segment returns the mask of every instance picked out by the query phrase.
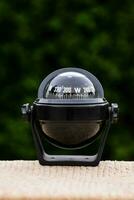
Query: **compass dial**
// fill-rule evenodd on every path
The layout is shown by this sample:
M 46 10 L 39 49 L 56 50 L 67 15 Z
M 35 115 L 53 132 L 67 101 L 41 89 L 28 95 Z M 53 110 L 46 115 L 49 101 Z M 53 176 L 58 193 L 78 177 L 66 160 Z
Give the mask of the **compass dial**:
M 97 96 L 97 94 L 94 86 L 92 82 L 84 75 L 78 72 L 73 72 L 65 72 L 58 75 L 56 77 L 49 81 L 49 82 L 44 90 L 44 98 L 51 99 L 81 99 L 96 98 Z

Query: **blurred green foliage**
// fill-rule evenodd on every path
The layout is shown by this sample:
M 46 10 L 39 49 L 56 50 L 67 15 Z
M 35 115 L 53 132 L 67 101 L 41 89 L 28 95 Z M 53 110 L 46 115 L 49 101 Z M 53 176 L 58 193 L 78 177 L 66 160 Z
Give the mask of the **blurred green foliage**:
M 115 1 L 75 0 L 27 0 L 0 0 L 0 83 L 1 87 L 0 94 L 0 159 L 35 159 L 36 157 L 30 126 L 21 119 L 20 107 L 22 103 L 31 102 L 36 98 L 39 84 L 46 75 L 56 69 L 64 67 L 81 67 L 91 72 L 99 78 L 104 88 L 106 98 L 111 102 L 118 102 L 120 109 L 120 119 L 117 125 L 112 127 L 108 136 L 107 144 L 103 156 L 104 159 L 109 159 L 130 160 L 134 159 L 134 135 L 133 131 L 134 117 L 134 110 L 133 106 L 134 100 L 134 11 L 134 0 Z

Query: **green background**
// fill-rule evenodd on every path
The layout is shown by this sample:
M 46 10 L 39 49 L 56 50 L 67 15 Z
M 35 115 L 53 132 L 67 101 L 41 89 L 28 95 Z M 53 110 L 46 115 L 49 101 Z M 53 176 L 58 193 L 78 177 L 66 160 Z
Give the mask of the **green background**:
M 133 105 L 134 101 L 134 29 L 134 0 L 114 1 L 80 0 L 18 0 L 0 0 L 0 95 L 0 159 L 36 159 L 36 155 L 31 132 L 30 125 L 22 120 L 20 109 L 21 104 L 28 102 L 32 103 L 37 96 L 37 91 L 40 83 L 46 75 L 55 70 L 64 67 L 80 67 L 85 69 L 97 76 L 104 88 L 106 99 L 111 102 L 118 102 L 120 109 L 120 115 L 118 125 L 113 125 L 109 133 L 107 142 L 103 156 L 103 159 L 134 160 L 134 133 L 133 129 L 134 119 L 134 109 Z

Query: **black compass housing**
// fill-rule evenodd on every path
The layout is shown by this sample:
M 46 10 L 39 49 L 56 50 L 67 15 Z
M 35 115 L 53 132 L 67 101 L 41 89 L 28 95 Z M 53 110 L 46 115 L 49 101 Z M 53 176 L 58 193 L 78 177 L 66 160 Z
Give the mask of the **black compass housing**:
M 23 116 L 29 120 L 32 126 L 32 130 L 37 152 L 38 157 L 40 164 L 45 165 L 89 165 L 96 166 L 100 161 L 106 138 L 109 129 L 112 122 L 116 122 L 118 117 L 118 105 L 114 103 L 115 104 L 109 104 L 107 100 L 104 97 L 104 92 L 102 86 L 97 78 L 92 74 L 85 70 L 78 68 L 64 68 L 55 71 L 46 77 L 42 82 L 39 88 L 38 93 L 38 97 L 33 103 L 31 107 L 29 104 L 24 104 L 21 108 Z M 98 137 L 101 137 L 100 143 L 98 151 L 95 155 L 85 155 L 51 155 L 46 153 L 45 149 L 43 145 L 44 140 L 48 142 L 51 145 L 59 149 L 74 150 L 85 148 L 85 146 L 88 146 L 94 142 Z

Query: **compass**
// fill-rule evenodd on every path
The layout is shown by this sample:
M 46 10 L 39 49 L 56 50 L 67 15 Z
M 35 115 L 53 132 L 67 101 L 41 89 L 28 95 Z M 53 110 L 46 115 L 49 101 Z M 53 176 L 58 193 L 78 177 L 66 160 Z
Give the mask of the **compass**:
M 41 83 L 38 90 L 38 96 L 31 106 L 29 103 L 22 105 L 21 109 L 23 116 L 29 121 L 32 127 L 32 131 L 34 140 L 36 146 L 37 154 L 40 164 L 45 165 L 88 165 L 97 166 L 101 158 L 104 146 L 109 129 L 111 124 L 117 121 L 118 115 L 118 105 L 115 103 L 110 104 L 105 98 L 103 89 L 101 84 L 97 78 L 92 74 L 84 69 L 76 68 L 64 68 L 55 71 L 48 75 Z M 52 146 L 58 149 L 63 150 L 74 152 L 84 148 L 91 145 L 99 137 L 100 139 L 100 143 L 98 147 L 98 152 L 93 155 L 89 152 L 89 155 L 76 155 L 75 153 L 70 155 L 70 153 L 63 155 L 52 155 L 45 151 L 45 147 L 42 143 L 48 143 Z

